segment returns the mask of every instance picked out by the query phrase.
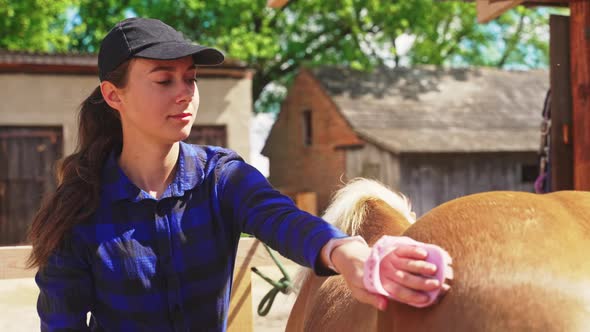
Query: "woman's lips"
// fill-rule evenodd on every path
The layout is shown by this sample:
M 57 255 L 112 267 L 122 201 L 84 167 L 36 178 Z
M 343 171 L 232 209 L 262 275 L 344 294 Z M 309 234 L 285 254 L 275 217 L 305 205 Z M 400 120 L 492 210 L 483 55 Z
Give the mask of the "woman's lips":
M 185 119 L 191 117 L 191 113 L 182 113 L 180 114 L 172 115 L 169 117 L 176 119 Z

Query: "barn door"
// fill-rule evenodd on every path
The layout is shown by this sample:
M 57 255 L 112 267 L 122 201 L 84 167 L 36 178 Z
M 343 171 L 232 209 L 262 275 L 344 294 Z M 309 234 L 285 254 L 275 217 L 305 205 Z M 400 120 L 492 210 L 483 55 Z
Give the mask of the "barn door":
M 54 169 L 55 162 L 62 157 L 62 128 L 18 127 L 0 127 L 0 245 L 9 245 L 22 244 L 25 240 L 27 230 L 35 213 L 39 207 L 44 193 L 55 190 Z
M 223 147 L 227 147 L 227 138 L 226 127 L 223 125 L 198 125 L 193 127 L 189 136 L 185 141 L 190 144 L 205 145 L 211 145 Z

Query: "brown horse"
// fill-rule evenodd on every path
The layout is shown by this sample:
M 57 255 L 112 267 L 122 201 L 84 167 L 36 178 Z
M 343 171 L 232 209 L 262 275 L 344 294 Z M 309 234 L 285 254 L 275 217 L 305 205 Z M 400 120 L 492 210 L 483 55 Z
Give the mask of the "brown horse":
M 341 276 L 321 278 L 306 272 L 287 325 L 287 331 L 590 331 L 590 261 L 586 258 L 590 250 L 590 192 L 560 192 L 543 195 L 520 192 L 489 192 L 459 198 L 437 207 L 413 224 L 409 205 L 404 198 L 389 191 L 376 182 L 362 179 L 351 182 L 337 194 L 324 217 L 351 235 L 360 233 L 371 245 L 383 235 L 405 235 L 419 241 L 436 244 L 446 249 L 453 258 L 454 278 L 450 291 L 435 305 L 420 309 L 391 301 L 386 312 L 380 312 L 353 299 Z

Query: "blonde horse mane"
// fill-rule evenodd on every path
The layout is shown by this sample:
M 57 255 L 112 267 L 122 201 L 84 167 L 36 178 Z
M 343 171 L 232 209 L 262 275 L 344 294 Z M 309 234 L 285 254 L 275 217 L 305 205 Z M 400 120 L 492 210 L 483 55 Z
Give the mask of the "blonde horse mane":
M 415 219 L 415 215 L 412 211 L 410 202 L 404 195 L 394 192 L 382 184 L 376 181 L 362 178 L 355 178 L 348 183 L 334 195 L 328 208 L 325 212 L 322 218 L 351 236 L 357 235 L 367 212 L 367 201 L 376 200 L 382 200 L 404 216 L 410 223 L 414 223 Z
M 415 214 L 411 209 L 411 203 L 403 194 L 394 192 L 379 182 L 363 178 L 355 178 L 348 182 L 344 187 L 337 191 L 332 198 L 329 206 L 322 217 L 326 221 L 337 227 L 346 233 L 352 236 L 357 235 L 362 225 L 364 219 L 367 213 L 367 202 L 373 200 L 382 200 L 394 209 L 400 213 L 411 223 L 415 223 Z M 306 279 L 311 275 L 313 271 L 307 268 L 303 268 L 298 271 L 295 278 L 294 286 L 296 293 L 300 288 Z

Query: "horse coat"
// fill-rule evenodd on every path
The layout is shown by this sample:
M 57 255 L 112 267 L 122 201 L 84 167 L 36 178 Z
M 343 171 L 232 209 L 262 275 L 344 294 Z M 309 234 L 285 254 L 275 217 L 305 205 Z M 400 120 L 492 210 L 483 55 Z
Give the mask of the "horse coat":
M 321 278 L 306 272 L 287 326 L 287 331 L 590 331 L 590 261 L 585 257 L 590 251 L 590 192 L 565 191 L 542 195 L 522 192 L 489 192 L 462 197 L 438 206 L 412 224 L 410 207 L 404 198 L 389 191 L 377 182 L 361 179 L 350 183 L 337 194 L 324 217 L 352 235 L 361 234 L 370 245 L 384 235 L 405 235 L 422 242 L 437 244 L 447 250 L 453 258 L 454 278 L 450 291 L 435 305 L 421 309 L 390 301 L 386 312 L 380 312 L 353 299 L 341 276 Z

